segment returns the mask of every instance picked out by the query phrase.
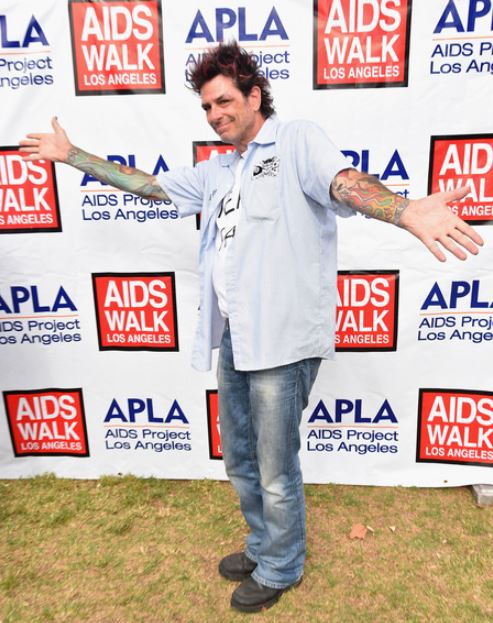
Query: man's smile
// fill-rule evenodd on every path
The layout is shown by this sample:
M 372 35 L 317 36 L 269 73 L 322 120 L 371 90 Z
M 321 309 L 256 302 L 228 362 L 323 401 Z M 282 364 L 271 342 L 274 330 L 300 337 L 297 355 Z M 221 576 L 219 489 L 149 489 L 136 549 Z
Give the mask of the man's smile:
M 214 129 L 216 132 L 220 134 L 220 133 L 224 132 L 231 123 L 232 122 L 228 120 L 218 123 L 217 122 L 214 126 Z

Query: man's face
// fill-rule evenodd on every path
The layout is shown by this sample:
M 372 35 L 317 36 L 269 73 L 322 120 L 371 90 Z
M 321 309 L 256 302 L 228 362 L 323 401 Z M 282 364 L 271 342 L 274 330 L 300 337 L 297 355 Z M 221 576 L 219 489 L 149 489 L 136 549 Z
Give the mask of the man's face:
M 261 95 L 259 87 L 253 87 L 252 92 L 246 97 L 235 85 L 233 79 L 222 75 L 219 75 L 203 85 L 200 94 L 203 108 L 207 116 L 207 121 L 224 142 L 233 144 L 240 152 L 245 150 L 249 142 L 253 139 L 264 122 L 264 118 L 260 112 Z

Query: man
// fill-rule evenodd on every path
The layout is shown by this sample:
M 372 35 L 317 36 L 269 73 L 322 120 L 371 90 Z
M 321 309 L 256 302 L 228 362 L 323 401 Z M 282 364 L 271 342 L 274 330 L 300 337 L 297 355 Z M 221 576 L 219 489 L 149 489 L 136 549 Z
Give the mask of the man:
M 232 594 L 231 606 L 248 613 L 271 607 L 288 588 L 298 585 L 302 577 L 306 543 L 303 485 L 299 462 L 299 423 L 322 358 L 332 358 L 336 294 L 336 214 L 347 217 L 356 211 L 399 226 L 416 235 L 440 261 L 445 261 L 444 248 L 461 259 L 476 253 L 483 240 L 447 207 L 447 202 L 464 198 L 468 188 L 411 201 L 390 192 L 375 178 L 351 169 L 319 127 L 307 121 L 280 123 L 275 116 L 268 84 L 249 55 L 234 43 L 215 47 L 196 66 L 189 77 L 192 87 L 200 96 L 208 122 L 224 142 L 233 144 L 237 151 L 196 165 L 163 173 L 156 178 L 140 171 L 108 162 L 74 147 L 57 121 L 53 121 L 54 134 L 32 134 L 20 143 L 28 161 L 44 158 L 67 163 L 110 184 L 148 198 L 173 200 L 182 216 L 201 213 L 200 272 L 200 316 L 192 360 L 196 369 L 210 369 L 212 349 L 220 345 L 218 372 L 219 412 L 223 455 L 227 474 L 239 494 L 242 511 L 250 529 L 243 552 L 229 555 L 219 563 L 219 572 L 226 578 L 242 582 Z

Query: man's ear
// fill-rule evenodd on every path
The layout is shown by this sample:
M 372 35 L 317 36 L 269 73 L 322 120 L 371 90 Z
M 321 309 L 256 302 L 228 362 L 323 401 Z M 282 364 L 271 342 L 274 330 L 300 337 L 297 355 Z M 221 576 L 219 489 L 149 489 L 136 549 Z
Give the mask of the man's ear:
M 250 92 L 249 97 L 251 103 L 254 108 L 255 111 L 259 111 L 261 106 L 261 90 L 257 85 L 253 86 Z

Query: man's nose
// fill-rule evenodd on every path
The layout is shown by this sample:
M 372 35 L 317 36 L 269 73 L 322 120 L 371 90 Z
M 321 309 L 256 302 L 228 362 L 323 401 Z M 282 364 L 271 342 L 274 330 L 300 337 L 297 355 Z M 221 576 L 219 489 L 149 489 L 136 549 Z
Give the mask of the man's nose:
M 209 124 L 213 124 L 219 120 L 221 116 L 221 109 L 215 105 L 211 105 L 211 106 L 208 112 L 208 120 Z

